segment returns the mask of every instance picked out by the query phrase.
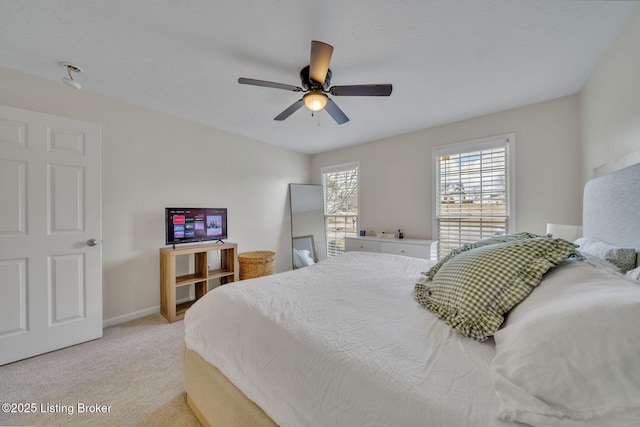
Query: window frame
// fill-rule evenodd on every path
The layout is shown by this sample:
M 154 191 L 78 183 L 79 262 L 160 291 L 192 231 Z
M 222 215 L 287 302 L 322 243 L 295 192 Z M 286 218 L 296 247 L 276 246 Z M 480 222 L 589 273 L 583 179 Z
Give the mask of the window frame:
M 325 231 L 325 240 L 327 243 L 327 256 L 329 257 L 339 254 L 337 253 L 333 253 L 329 248 L 329 232 L 328 228 L 329 222 L 329 217 L 341 217 L 345 218 L 356 217 L 356 225 L 355 236 L 357 236 L 360 228 L 360 190 L 361 176 L 360 161 L 353 161 L 344 163 L 322 167 L 321 170 L 321 179 L 323 188 L 324 218 L 325 223 L 324 227 Z M 327 214 L 327 210 L 328 206 L 326 194 L 326 174 L 337 173 L 356 169 L 357 177 L 357 192 L 356 196 L 357 210 L 357 215 L 341 215 Z M 346 236 L 346 230 L 344 238 L 350 236 Z
M 513 233 L 517 230 L 516 222 L 516 135 L 514 132 L 505 134 L 436 146 L 432 147 L 432 234 L 434 239 L 439 239 L 438 220 L 438 208 L 440 203 L 439 196 L 439 159 L 443 156 L 485 150 L 504 146 L 506 151 L 505 174 L 507 190 L 506 192 L 507 214 L 506 212 L 508 228 L 504 233 Z

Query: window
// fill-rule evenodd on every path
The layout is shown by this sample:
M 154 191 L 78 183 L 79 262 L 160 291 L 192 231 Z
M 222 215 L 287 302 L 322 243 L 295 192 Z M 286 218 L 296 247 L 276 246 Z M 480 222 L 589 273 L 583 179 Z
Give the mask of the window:
M 515 231 L 515 171 L 515 133 L 484 139 L 435 147 L 433 151 L 435 194 L 434 234 L 439 242 L 439 257 L 445 256 L 452 249 L 464 244 Z
M 359 183 L 358 174 L 359 166 L 357 162 L 322 168 L 322 177 L 325 206 L 325 226 L 327 238 L 327 249 L 329 257 L 342 253 L 345 249 L 345 237 L 357 236 L 358 228 Z

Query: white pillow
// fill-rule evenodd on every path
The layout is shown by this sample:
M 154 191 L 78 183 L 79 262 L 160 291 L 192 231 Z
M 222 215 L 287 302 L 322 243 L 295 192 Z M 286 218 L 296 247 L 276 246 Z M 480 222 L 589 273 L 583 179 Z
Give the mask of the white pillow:
M 640 267 L 638 267 L 634 269 L 627 272 L 626 275 L 629 278 L 635 280 L 640 280 Z
M 542 281 L 529 297 L 511 311 L 502 329 L 495 334 L 496 354 L 491 366 L 491 377 L 499 403 L 498 417 L 505 421 L 515 421 L 538 426 L 636 426 L 640 417 L 640 286 L 621 277 L 593 267 L 581 261 L 565 261 Z
M 297 250 L 297 254 L 299 258 L 302 267 L 303 266 L 309 266 L 314 264 L 315 263 L 313 259 L 312 259 L 310 255 L 310 251 L 305 249 L 301 249 L 303 250 Z
M 632 248 L 620 248 L 601 241 L 587 238 L 579 238 L 574 243 L 579 246 L 578 251 L 584 255 L 592 255 L 609 262 L 619 268 L 622 273 L 634 268 L 636 263 L 636 251 Z
M 300 256 L 300 251 L 295 248 L 293 248 L 293 257 L 294 267 L 296 268 L 300 268 L 305 266 L 305 265 L 301 259 Z

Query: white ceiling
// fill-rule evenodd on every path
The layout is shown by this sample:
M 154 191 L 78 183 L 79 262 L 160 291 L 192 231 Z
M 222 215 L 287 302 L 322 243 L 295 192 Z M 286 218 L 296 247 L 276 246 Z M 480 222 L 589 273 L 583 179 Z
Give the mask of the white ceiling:
M 73 77 L 87 90 L 304 153 L 314 153 L 396 135 L 579 92 L 593 70 L 640 2 L 636 1 L 468 0 L 326 0 L 232 0 L 0 0 L 0 65 L 61 83 L 66 71 L 58 62 L 67 60 L 85 69 Z M 332 97 L 352 121 L 339 126 L 323 111 L 314 117 L 303 107 L 282 123 L 272 119 L 301 96 L 295 92 L 237 84 L 239 76 L 300 86 L 299 71 L 309 63 L 310 40 L 319 40 L 335 46 L 331 64 L 333 85 L 393 83 L 391 97 Z

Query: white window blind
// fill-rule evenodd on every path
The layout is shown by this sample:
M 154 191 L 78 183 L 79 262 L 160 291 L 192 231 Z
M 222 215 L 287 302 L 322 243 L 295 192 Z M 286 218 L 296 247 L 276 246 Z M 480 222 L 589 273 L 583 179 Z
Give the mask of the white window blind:
M 439 242 L 439 256 L 443 257 L 452 249 L 464 244 L 511 232 L 515 227 L 513 222 L 514 214 L 512 191 L 514 187 L 513 153 L 515 134 L 455 144 L 434 148 L 435 193 L 435 234 Z
M 328 257 L 344 252 L 345 244 L 344 238 L 348 236 L 356 236 L 358 231 L 359 179 L 358 172 L 359 166 L 356 162 L 322 168 L 323 186 L 325 205 L 325 226 L 327 238 Z

